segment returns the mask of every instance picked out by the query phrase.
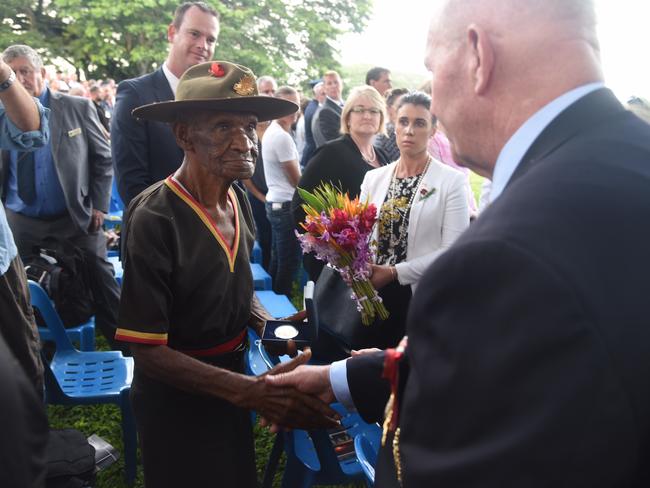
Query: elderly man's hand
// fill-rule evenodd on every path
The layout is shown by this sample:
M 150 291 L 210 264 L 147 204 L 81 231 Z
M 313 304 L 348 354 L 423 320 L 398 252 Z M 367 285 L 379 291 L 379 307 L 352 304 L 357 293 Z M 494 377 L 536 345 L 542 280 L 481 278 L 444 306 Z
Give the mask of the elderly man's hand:
M 294 388 L 300 392 L 317 398 L 325 404 L 329 404 L 335 401 L 336 399 L 332 390 L 329 378 L 329 365 L 321 366 L 315 366 L 301 365 L 290 371 L 276 371 L 272 370 L 266 375 L 265 379 L 268 384 L 278 388 L 284 388 L 289 387 Z M 278 423 L 262 415 L 260 422 L 262 426 L 270 426 L 271 431 L 275 432 L 287 427 L 298 427 L 292 424 Z
M 265 380 L 267 375 L 282 375 L 307 362 L 311 356 L 309 351 L 285 363 L 280 364 L 265 374 L 255 378 L 251 378 L 243 384 L 241 390 L 233 402 L 239 406 L 257 411 L 268 423 L 285 427 L 305 429 L 328 428 L 337 426 L 340 416 L 323 399 L 308 394 L 288 385 L 274 384 Z

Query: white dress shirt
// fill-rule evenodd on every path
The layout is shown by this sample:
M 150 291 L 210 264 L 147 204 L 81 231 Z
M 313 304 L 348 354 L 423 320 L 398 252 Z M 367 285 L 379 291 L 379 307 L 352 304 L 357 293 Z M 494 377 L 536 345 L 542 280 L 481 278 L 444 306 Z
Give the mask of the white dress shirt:
M 166 61 L 163 65 L 162 69 L 165 76 L 169 84 L 174 95 L 175 96 L 180 79 L 173 74 L 169 69 L 167 66 Z

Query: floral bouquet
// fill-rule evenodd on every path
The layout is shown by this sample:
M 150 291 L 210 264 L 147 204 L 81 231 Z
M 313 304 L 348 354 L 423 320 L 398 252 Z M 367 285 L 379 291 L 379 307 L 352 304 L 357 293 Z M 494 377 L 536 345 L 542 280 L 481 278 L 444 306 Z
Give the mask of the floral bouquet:
M 352 291 L 352 297 L 356 302 L 364 325 L 370 325 L 376 318 L 386 319 L 389 314 L 380 297 L 370 281 L 372 255 L 370 245 L 371 233 L 377 218 L 377 210 L 374 204 L 361 203 L 358 197 L 351 201 L 349 194 L 344 194 L 332 185 L 325 183 L 315 189 L 313 193 L 297 188 L 299 194 L 304 201 L 302 207 L 306 214 L 305 221 L 299 225 L 305 230 L 304 234 L 296 233 L 304 253 L 314 252 L 317 259 L 327 262 L 336 269 Z

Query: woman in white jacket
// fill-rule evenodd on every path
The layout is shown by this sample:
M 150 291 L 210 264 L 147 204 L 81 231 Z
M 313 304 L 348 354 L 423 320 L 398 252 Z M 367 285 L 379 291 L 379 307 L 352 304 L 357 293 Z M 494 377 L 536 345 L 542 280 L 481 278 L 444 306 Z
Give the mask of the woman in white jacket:
M 426 269 L 469 225 L 470 217 L 465 179 L 462 173 L 434 159 L 427 151 L 428 142 L 435 130 L 435 119 L 430 112 L 431 97 L 421 92 L 414 92 L 403 96 L 398 107 L 396 126 L 396 139 L 401 155 L 400 159 L 386 166 L 370 171 L 366 174 L 361 187 L 361 198 L 374 203 L 378 210 L 378 220 L 374 233 L 377 249 L 371 280 L 384 299 L 391 317 L 374 332 L 381 335 L 375 343 L 367 346 L 384 347 L 396 344 L 404 333 L 406 313 L 412 292 Z

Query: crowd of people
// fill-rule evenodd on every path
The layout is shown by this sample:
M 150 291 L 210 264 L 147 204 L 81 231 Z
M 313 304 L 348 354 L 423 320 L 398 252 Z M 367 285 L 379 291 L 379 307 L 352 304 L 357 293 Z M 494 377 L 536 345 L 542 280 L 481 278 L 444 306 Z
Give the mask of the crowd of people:
M 81 81 L 61 73 L 49 74 L 34 46 L 8 45 L 0 57 L 0 194 L 0 376 L 12 398 L 2 424 L 6 432 L 0 464 L 7 486 L 43 486 L 47 420 L 44 412 L 41 349 L 22 260 L 53 235 L 84 251 L 97 326 L 112 347 L 134 357 L 135 371 L 131 391 L 146 485 L 155 488 L 214 484 L 216 472 L 222 486 L 257 486 L 250 410 L 256 410 L 271 429 L 336 427 L 340 416 L 330 405 L 336 401 L 370 422 L 386 422 L 377 468 L 376 486 L 647 486 L 650 476 L 645 464 L 650 455 L 649 320 L 644 316 L 650 269 L 644 246 L 648 233 L 643 224 L 650 216 L 650 132 L 647 101 L 634 97 L 625 108 L 605 86 L 599 60 L 593 3 L 580 0 L 445 0 L 431 22 L 425 60 L 434 80 L 419 91 L 392 86 L 390 69 L 375 66 L 346 96 L 341 75 L 331 69 L 312 82 L 309 96 L 231 61 L 213 61 L 221 24 L 218 12 L 204 1 L 180 4 L 167 31 L 169 52 L 156 71 L 134 79 Z M 322 289 L 335 286 L 336 273 L 312 255 L 303 255 L 296 234 L 305 215 L 297 188 L 312 191 L 324 182 L 377 207 L 370 278 L 390 312 L 389 318 L 362 327 L 357 311 L 346 315 L 338 302 L 317 302 L 325 326 L 329 310 L 354 341 L 346 343 L 324 331 L 313 345 L 314 364 L 309 350 L 257 377 L 244 374 L 248 326 L 262 336 L 269 315 L 255 296 L 249 262 L 256 239 L 276 293 L 290 295 L 304 275 Z M 108 258 L 104 224 L 114 180 L 125 207 L 121 251 L 124 275 L 119 286 Z M 476 203 L 469 182 L 470 169 L 487 179 L 483 205 Z

